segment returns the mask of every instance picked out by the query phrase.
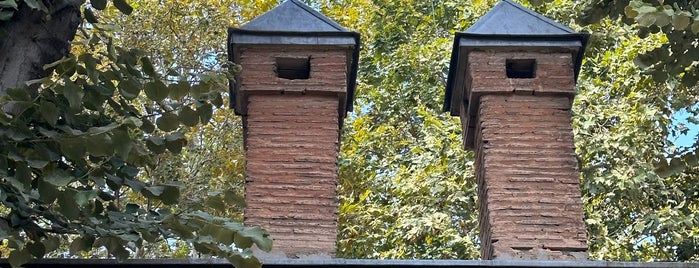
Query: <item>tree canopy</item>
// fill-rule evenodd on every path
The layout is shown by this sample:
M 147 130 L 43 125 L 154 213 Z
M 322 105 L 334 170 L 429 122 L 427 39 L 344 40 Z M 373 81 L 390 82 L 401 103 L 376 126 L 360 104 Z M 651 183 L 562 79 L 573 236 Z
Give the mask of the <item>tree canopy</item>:
M 240 25 L 277 5 L 277 0 L 159 0 L 101 0 L 81 1 L 1 0 L 0 5 L 0 162 L 0 253 L 15 265 L 44 256 L 114 257 L 188 257 L 200 254 L 229 258 L 237 267 L 258 263 L 249 248 L 254 244 L 268 250 L 272 242 L 262 228 L 241 225 L 244 150 L 240 120 L 225 108 L 228 81 L 241 67 L 226 61 L 225 27 Z M 494 0 L 456 1 L 376 0 L 314 0 L 307 3 L 363 37 L 354 112 L 344 121 L 340 161 L 338 258 L 478 259 L 477 191 L 473 171 L 473 153 L 463 149 L 459 119 L 440 112 L 454 32 L 465 30 L 498 1 Z M 695 261 L 699 259 L 698 142 L 680 147 L 671 137 L 687 132 L 686 122 L 676 121 L 675 112 L 688 111 L 689 123 L 697 122 L 697 63 L 699 59 L 699 2 L 690 0 L 626 0 L 620 1 L 528 0 L 520 3 L 591 36 L 578 81 L 573 117 L 591 259 L 633 261 Z M 55 52 L 38 55 L 45 47 L 29 50 L 13 45 L 24 40 L 17 29 L 30 18 L 54 26 L 73 17 L 73 40 L 59 40 L 58 31 L 48 38 Z M 21 70 L 1 62 L 20 54 L 36 60 L 35 68 L 16 83 L 6 78 Z

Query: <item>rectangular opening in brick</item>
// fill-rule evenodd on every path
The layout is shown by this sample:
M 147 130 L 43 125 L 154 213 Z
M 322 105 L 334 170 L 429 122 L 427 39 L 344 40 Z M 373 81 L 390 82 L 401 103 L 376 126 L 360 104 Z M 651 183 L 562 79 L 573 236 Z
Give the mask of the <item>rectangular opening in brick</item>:
M 300 79 L 309 79 L 310 73 L 310 57 L 293 58 L 287 57 L 276 57 L 276 75 L 280 78 L 293 80 Z
M 506 59 L 506 73 L 508 78 L 525 79 L 532 78 L 536 77 L 536 59 Z

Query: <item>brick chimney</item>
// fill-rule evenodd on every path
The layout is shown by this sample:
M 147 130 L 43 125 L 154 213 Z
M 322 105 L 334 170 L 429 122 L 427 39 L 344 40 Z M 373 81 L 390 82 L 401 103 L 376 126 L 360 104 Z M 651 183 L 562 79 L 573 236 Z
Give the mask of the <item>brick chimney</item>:
M 573 139 L 570 109 L 575 93 L 575 83 L 588 36 L 581 34 L 509 0 L 503 0 L 464 33 L 457 33 L 455 38 L 444 105 L 444 110 L 461 117 L 464 147 L 475 151 L 479 202 L 481 253 L 483 259 L 507 260 L 512 259 L 535 260 L 587 260 L 586 230 L 579 186 L 579 174 Z
M 299 1 L 289 0 L 239 28 L 229 28 L 229 58 L 242 66 L 242 71 L 231 84 L 231 107 L 242 116 L 247 156 L 246 169 L 247 173 L 245 195 L 247 206 L 244 213 L 246 225 L 259 225 L 267 230 L 274 241 L 274 250 L 267 258 L 330 258 L 335 255 L 337 230 L 337 161 L 341 126 L 347 111 L 351 110 L 358 61 L 359 35 L 346 29 Z

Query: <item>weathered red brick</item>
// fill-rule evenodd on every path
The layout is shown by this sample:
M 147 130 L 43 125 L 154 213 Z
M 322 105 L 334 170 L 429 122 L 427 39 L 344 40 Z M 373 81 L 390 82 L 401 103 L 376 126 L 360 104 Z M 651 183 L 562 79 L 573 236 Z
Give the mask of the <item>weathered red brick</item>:
M 246 168 L 247 172 L 245 222 L 249 225 L 259 225 L 266 229 L 274 240 L 274 249 L 291 257 L 298 255 L 319 254 L 333 256 L 335 252 L 337 209 L 336 187 L 337 181 L 337 160 L 339 145 L 339 123 L 343 114 L 341 103 L 345 97 L 347 85 L 347 51 L 331 47 L 306 48 L 278 46 L 262 46 L 243 50 L 240 59 L 243 69 L 239 77 L 238 90 L 246 96 L 247 114 L 244 119 L 245 143 L 247 153 Z M 310 74 L 308 79 L 289 80 L 277 77 L 275 67 L 277 57 L 310 58 Z
M 572 57 L 566 53 L 476 51 L 469 54 L 468 80 L 471 92 L 470 99 L 478 101 L 477 113 L 465 115 L 469 112 L 462 109 L 462 124 L 475 122 L 475 137 L 464 137 L 475 141 L 476 163 L 476 175 L 478 184 L 482 255 L 483 259 L 535 259 L 572 260 L 586 258 L 586 237 L 579 186 L 578 164 L 575 152 L 570 114 L 574 85 Z M 536 59 L 536 77 L 525 79 L 503 78 L 506 59 Z

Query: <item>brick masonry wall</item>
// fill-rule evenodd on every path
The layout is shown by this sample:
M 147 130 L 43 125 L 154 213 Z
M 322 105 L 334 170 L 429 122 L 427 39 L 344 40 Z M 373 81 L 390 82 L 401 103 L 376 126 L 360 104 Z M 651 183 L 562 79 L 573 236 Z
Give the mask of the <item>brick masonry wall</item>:
M 249 225 L 259 225 L 266 229 L 274 240 L 274 250 L 282 253 L 289 257 L 301 257 L 307 255 L 322 255 L 331 256 L 335 254 L 337 210 L 336 188 L 339 135 L 337 111 L 338 107 L 337 97 L 305 95 L 276 95 L 251 95 L 248 99 L 248 114 L 245 118 L 246 147 L 247 151 L 247 171 L 245 223 Z
M 476 53 L 474 61 L 482 65 L 470 67 L 469 75 L 472 80 L 472 92 L 484 92 L 477 98 L 475 134 L 476 174 L 479 187 L 479 202 L 482 259 L 567 260 L 587 260 L 586 232 L 579 185 L 578 165 L 574 146 L 570 110 L 574 82 L 570 60 L 563 55 L 512 53 Z M 557 62 L 557 67 L 539 65 L 536 79 L 508 79 L 504 73 L 505 58 L 522 56 L 536 58 L 538 63 Z M 548 81 L 546 75 L 553 75 L 553 81 Z
M 574 68 L 571 53 L 525 52 L 474 51 L 469 54 L 469 59 L 467 70 L 466 85 L 472 89 L 470 93 L 478 96 L 488 93 L 503 93 L 522 92 L 538 94 L 575 94 Z M 536 59 L 536 77 L 531 79 L 513 79 L 507 78 L 505 65 L 507 59 Z
M 243 67 L 238 83 L 242 103 L 245 107 L 244 128 L 247 157 L 246 167 L 247 173 L 245 223 L 249 225 L 259 225 L 266 229 L 274 240 L 274 248 L 270 258 L 286 257 L 295 258 L 329 258 L 335 256 L 337 229 L 337 204 L 336 191 L 340 125 L 345 114 L 344 108 L 347 85 L 347 51 L 336 47 L 260 46 L 245 49 L 241 54 L 240 63 Z M 286 79 L 277 77 L 276 64 L 279 57 L 308 59 L 310 63 L 310 73 L 308 79 Z
M 240 89 L 245 92 L 289 92 L 310 93 L 314 92 L 321 93 L 346 93 L 347 83 L 347 51 L 332 47 L 305 48 L 289 46 L 267 46 L 259 48 L 248 48 L 242 52 L 239 64 L 243 66 L 238 82 Z M 293 80 L 278 78 L 275 72 L 276 57 L 299 58 L 310 58 L 310 78 Z

